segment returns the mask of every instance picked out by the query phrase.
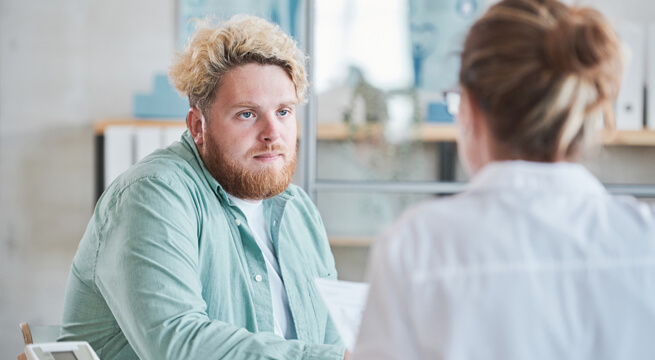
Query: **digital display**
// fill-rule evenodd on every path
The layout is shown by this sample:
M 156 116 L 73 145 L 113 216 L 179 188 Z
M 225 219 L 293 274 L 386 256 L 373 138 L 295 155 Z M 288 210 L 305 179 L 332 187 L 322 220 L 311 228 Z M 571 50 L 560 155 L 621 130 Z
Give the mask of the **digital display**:
M 52 357 L 56 360 L 78 360 L 78 359 L 74 354 L 74 352 L 70 351 L 66 351 L 64 352 L 51 352 Z

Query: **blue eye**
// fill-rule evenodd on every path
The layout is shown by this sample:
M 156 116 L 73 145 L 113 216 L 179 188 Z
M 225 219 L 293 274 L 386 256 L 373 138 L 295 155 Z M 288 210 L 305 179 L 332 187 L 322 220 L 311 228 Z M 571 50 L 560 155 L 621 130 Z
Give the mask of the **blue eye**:
M 278 110 L 278 115 L 283 116 L 285 116 L 289 114 L 291 112 L 288 110 L 280 110 L 279 112 Z
M 255 115 L 251 112 L 244 112 L 238 115 L 238 116 L 244 119 L 250 119 Z

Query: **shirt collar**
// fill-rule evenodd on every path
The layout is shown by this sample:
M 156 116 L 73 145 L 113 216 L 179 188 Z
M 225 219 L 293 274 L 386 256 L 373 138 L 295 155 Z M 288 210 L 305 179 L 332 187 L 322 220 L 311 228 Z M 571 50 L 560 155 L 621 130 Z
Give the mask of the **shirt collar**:
M 224 202 L 229 203 L 226 193 L 218 182 L 211 174 L 206 167 L 199 153 L 195 143 L 188 129 L 182 134 L 182 139 L 190 149 L 193 155 L 200 167 L 203 175 L 211 188 L 219 198 Z
M 607 194 L 607 191 L 597 178 L 593 175 L 582 165 L 568 162 L 547 163 L 516 160 L 518 161 L 511 161 L 494 162 L 485 166 L 472 178 L 467 187 L 467 191 L 472 192 L 495 190 L 527 191 L 542 192 L 561 192 L 581 194 Z

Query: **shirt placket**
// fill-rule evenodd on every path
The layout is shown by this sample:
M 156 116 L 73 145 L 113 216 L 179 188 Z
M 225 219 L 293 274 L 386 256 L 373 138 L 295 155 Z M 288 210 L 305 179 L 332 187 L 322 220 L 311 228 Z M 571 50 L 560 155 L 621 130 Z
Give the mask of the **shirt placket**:
M 245 261 L 247 265 L 249 279 L 252 291 L 252 300 L 255 311 L 256 323 L 259 331 L 265 331 L 274 332 L 274 322 L 272 302 L 272 296 L 270 290 L 269 277 L 264 256 L 252 233 L 242 212 L 235 207 L 231 206 L 230 210 L 234 220 L 234 225 L 237 227 L 244 251 Z
M 265 202 L 265 215 L 270 221 L 268 222 L 271 239 L 276 252 L 282 278 L 287 295 L 290 310 L 298 339 L 307 341 L 309 335 L 308 324 L 306 317 L 308 313 L 301 298 L 299 288 L 301 283 L 298 277 L 298 272 L 292 264 L 295 264 L 294 257 L 299 255 L 291 248 L 287 247 L 279 237 L 282 222 L 286 205 L 289 199 L 287 194 L 282 194 Z

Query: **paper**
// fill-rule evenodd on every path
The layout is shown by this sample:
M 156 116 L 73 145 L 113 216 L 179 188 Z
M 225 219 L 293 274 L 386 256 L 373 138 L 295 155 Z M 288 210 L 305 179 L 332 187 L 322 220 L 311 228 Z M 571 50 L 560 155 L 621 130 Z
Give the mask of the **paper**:
M 646 112 L 648 117 L 647 120 L 647 126 L 649 130 L 655 130 L 655 22 L 648 25 L 647 36 L 648 40 L 647 51 L 648 66 L 647 70 L 648 78 L 647 92 L 648 96 L 647 103 L 648 107 Z
M 104 184 L 105 188 L 109 186 L 112 181 L 131 166 L 134 162 L 133 138 L 134 130 L 134 126 L 128 126 L 119 125 L 115 126 L 109 126 L 105 129 L 104 136 Z
M 154 151 L 161 147 L 162 131 L 161 127 L 149 127 L 137 127 L 134 134 L 135 138 L 135 150 L 136 154 L 135 160 L 139 161 Z
M 368 294 L 369 288 L 369 284 L 355 282 L 330 280 L 318 278 L 313 280 L 328 309 L 329 314 L 344 344 L 349 351 L 352 352 L 355 344 Z

